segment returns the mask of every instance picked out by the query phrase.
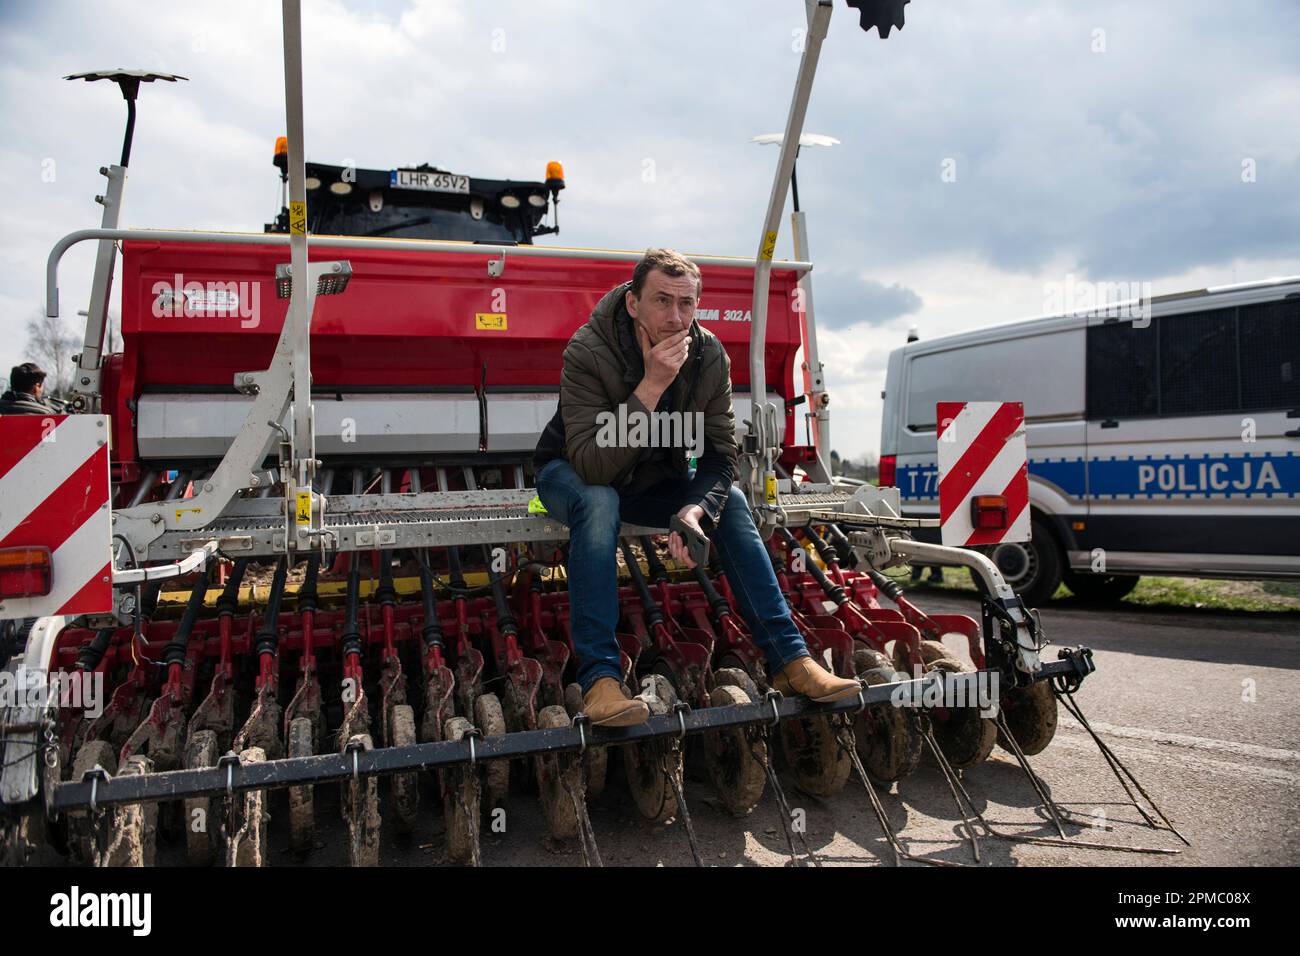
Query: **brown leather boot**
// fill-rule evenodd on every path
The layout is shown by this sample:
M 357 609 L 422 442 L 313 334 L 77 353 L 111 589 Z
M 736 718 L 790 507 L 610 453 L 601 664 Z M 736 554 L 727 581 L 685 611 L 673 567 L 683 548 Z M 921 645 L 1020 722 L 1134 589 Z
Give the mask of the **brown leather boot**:
M 620 682 L 610 677 L 604 677 L 597 680 L 584 695 L 584 710 L 594 726 L 627 726 L 646 722 L 650 710 L 644 700 L 629 697 L 626 690 Z
M 772 687 L 784 695 L 800 694 L 817 703 L 832 702 L 858 693 L 861 686 L 858 681 L 839 677 L 829 672 L 809 656 L 803 656 L 787 664 L 772 680 Z

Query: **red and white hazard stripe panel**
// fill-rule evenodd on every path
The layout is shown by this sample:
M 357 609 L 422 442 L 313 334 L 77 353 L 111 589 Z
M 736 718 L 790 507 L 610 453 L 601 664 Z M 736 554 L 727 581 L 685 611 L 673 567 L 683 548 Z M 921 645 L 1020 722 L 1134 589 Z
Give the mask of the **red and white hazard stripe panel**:
M 1017 402 L 940 402 L 937 407 L 939 497 L 942 543 L 948 546 L 971 546 L 1030 540 L 1030 514 L 1028 494 L 1027 454 L 1023 405 Z
M 98 415 L 0 415 L 0 582 L 0 619 L 109 612 L 112 607 L 112 583 L 110 477 L 107 417 Z

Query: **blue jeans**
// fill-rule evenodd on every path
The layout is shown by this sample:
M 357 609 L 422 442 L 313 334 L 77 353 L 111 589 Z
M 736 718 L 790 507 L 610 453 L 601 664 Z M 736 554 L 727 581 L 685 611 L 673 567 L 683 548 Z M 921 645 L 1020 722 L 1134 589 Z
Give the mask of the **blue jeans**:
M 549 514 L 570 528 L 568 575 L 572 637 L 579 663 L 577 679 L 584 692 L 600 677 L 622 678 L 615 632 L 619 618 L 616 552 L 621 522 L 663 528 L 682 506 L 691 475 L 661 483 L 637 495 L 624 498 L 610 486 L 585 484 L 566 459 L 553 459 L 536 476 L 537 492 Z M 710 538 L 719 555 L 728 580 L 740 603 L 738 608 L 757 646 L 765 653 L 769 675 L 808 652 L 779 587 L 768 552 L 757 531 L 744 496 L 733 485 L 728 502 Z

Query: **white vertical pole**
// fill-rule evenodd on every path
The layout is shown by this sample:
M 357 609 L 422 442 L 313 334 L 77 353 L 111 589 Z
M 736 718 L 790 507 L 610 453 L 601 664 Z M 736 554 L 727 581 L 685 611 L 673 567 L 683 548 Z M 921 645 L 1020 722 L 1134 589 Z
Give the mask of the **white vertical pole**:
M 781 423 L 776 406 L 766 399 L 765 346 L 770 273 L 781 216 L 784 208 L 817 64 L 832 12 L 831 0 L 808 0 L 808 31 L 783 138 L 776 172 L 759 242 L 751 312 L 750 377 L 753 408 L 751 423 L 758 442 L 758 461 L 750 463 L 761 473 L 752 477 L 762 482 L 762 490 L 751 487 L 751 503 L 774 505 L 776 483 L 774 466 L 781 439 Z
M 315 289 L 309 272 L 306 216 L 301 21 L 300 0 L 283 0 L 284 65 L 288 155 L 287 154 L 292 292 L 286 321 L 291 326 L 293 389 L 292 419 L 293 473 L 285 484 L 289 508 L 297 513 L 296 528 L 301 539 L 311 527 L 319 527 L 319 509 L 311 504 L 310 494 L 315 471 L 314 431 L 310 364 L 310 325 L 314 307 Z M 304 504 L 309 520 L 302 522 Z

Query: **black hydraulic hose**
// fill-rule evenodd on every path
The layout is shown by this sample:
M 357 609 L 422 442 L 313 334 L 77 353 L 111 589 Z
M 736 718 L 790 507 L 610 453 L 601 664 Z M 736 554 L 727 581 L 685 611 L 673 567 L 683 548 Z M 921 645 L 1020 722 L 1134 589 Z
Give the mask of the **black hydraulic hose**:
M 819 565 L 814 561 L 808 561 L 805 565 L 806 569 L 814 578 L 829 599 L 833 601 L 837 606 L 842 605 L 848 600 L 842 588 L 830 581 Z M 799 548 L 798 542 L 787 528 L 778 525 L 777 531 L 792 549 Z
M 360 655 L 362 651 L 362 641 L 358 626 L 359 595 L 361 571 L 359 553 L 354 551 L 351 555 L 347 584 L 345 606 L 345 622 L 341 640 L 341 648 L 343 655 L 354 654 Z
M 619 543 L 634 586 L 637 591 L 646 613 L 647 620 L 652 628 L 664 624 L 664 619 L 661 609 L 651 594 L 645 578 L 628 542 L 624 540 Z
M 891 600 L 896 603 L 904 596 L 904 589 L 900 584 L 877 570 L 871 568 L 867 573 L 875 586 Z
M 832 523 L 827 525 L 828 531 L 833 544 L 839 556 L 839 563 L 843 566 L 853 569 L 857 568 L 859 561 L 848 538 L 836 524 Z
M 503 635 L 512 636 L 519 634 L 517 623 L 509 607 L 501 579 L 491 568 L 491 553 L 485 544 L 482 549 L 487 566 L 487 571 L 491 584 L 493 599 L 495 604 L 498 627 Z
M 669 582 L 669 577 L 666 567 L 661 561 L 648 536 L 641 536 L 639 540 L 646 557 L 651 578 L 657 583 Z
M 138 619 L 142 621 L 150 621 L 156 610 L 162 586 L 161 580 L 148 583 L 144 588 L 137 613 Z
M 397 596 L 393 581 L 392 556 L 390 551 L 381 551 L 379 555 L 380 565 L 380 583 L 374 594 L 375 599 L 381 604 L 395 604 Z
M 838 563 L 838 552 L 831 548 L 829 544 L 820 536 L 810 522 L 803 530 L 808 539 L 813 545 L 823 562 L 830 563 Z
M 278 644 L 278 620 L 287 577 L 288 556 L 279 558 L 274 574 L 265 614 L 255 642 L 254 649 L 257 654 L 275 654 Z
M 319 554 L 313 554 L 308 560 L 303 583 L 300 587 L 297 596 L 297 609 L 300 613 L 310 611 L 314 613 L 317 609 L 318 594 L 317 585 L 321 559 Z
M 184 662 L 193 627 L 203 606 L 209 581 L 206 568 L 192 588 L 183 616 L 172 638 L 163 649 L 163 662 L 169 664 L 179 664 Z
M 108 627 L 97 630 L 93 638 L 79 650 L 76 668 L 81 670 L 92 671 L 99 665 L 111 644 L 116 628 Z
M 698 566 L 694 569 L 695 579 L 703 592 L 715 618 L 721 620 L 731 616 L 732 611 L 726 599 L 718 591 L 703 569 Z
M 248 558 L 240 558 L 235 560 L 230 574 L 227 579 L 223 592 L 216 602 L 216 611 L 218 615 L 234 615 L 238 606 L 238 594 L 247 565 Z
M 426 648 L 435 645 L 442 646 L 443 636 L 433 589 L 432 572 L 429 565 L 429 554 L 427 550 L 421 551 L 420 570 L 421 592 L 425 622 L 421 632 L 421 639 Z
M 450 581 L 449 582 L 453 588 L 460 590 L 466 589 L 466 582 L 464 577 L 460 559 L 459 547 L 451 547 L 448 551 Z

